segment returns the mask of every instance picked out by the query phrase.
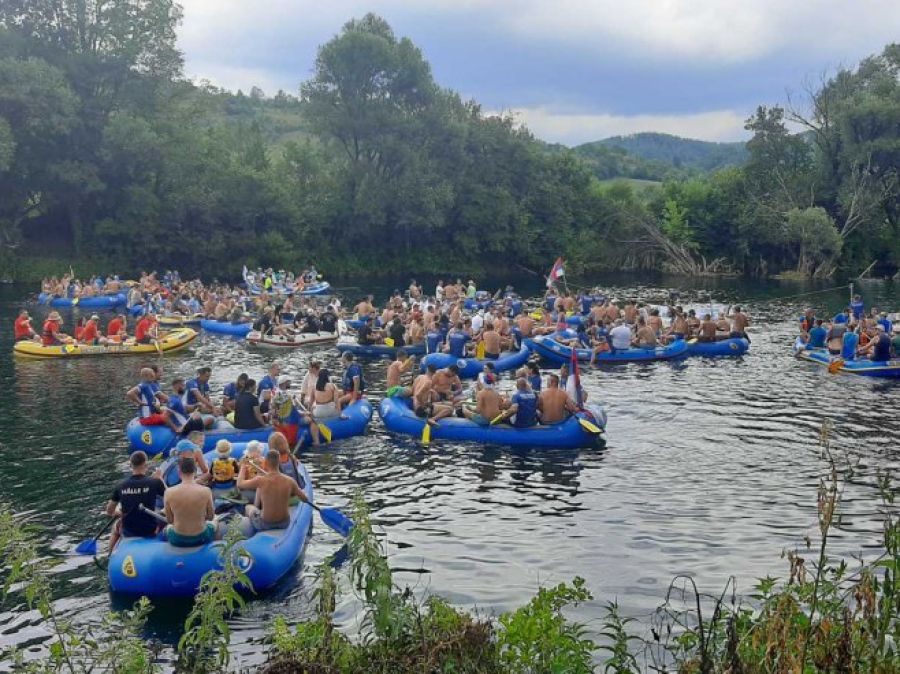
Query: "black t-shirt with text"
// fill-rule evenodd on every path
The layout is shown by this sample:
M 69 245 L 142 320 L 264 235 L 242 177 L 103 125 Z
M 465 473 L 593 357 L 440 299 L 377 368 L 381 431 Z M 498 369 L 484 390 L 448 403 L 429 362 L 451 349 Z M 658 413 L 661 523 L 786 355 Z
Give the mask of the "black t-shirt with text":
M 155 535 L 157 528 L 157 520 L 141 511 L 138 506 L 142 505 L 150 510 L 155 510 L 157 498 L 162 497 L 165 491 L 165 485 L 160 479 L 144 475 L 132 475 L 117 486 L 111 498 L 114 502 L 119 503 L 123 514 L 122 521 L 127 534 L 143 537 L 151 537 Z

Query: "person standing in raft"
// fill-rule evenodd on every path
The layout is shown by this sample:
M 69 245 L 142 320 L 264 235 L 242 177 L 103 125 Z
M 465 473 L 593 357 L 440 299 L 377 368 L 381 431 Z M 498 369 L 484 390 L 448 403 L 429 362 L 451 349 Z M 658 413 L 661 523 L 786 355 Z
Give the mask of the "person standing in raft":
M 14 323 L 14 337 L 16 342 L 23 341 L 33 340 L 36 335 L 32 326 L 30 315 L 26 309 L 22 309 L 19 314 Z
M 164 483 L 156 477 L 148 477 L 146 473 L 149 465 L 147 454 L 142 451 L 137 451 L 129 457 L 132 474 L 117 486 L 106 507 L 107 515 L 119 517 L 110 539 L 109 550 L 114 550 L 121 537 L 131 537 L 154 538 L 158 531 L 158 525 L 153 517 L 141 511 L 141 505 L 150 510 L 155 510 L 158 497 L 163 497 L 166 491 Z
M 212 490 L 195 482 L 196 464 L 194 457 L 189 454 L 179 457 L 178 472 L 181 483 L 166 490 L 164 496 L 164 512 L 169 525 L 166 529 L 166 537 L 170 544 L 177 547 L 193 547 L 211 542 L 215 539 L 216 531 L 214 506 Z
M 309 503 L 305 493 L 301 488 L 297 480 L 280 472 L 281 456 L 278 449 L 269 448 L 265 458 L 265 473 L 249 478 L 250 464 L 243 464 L 236 484 L 241 491 L 255 490 L 255 504 L 246 506 L 246 514 L 255 532 L 276 529 L 283 529 L 289 527 L 291 518 L 290 505 L 291 498 L 295 497 L 305 503 Z M 270 437 L 270 448 L 274 438 Z

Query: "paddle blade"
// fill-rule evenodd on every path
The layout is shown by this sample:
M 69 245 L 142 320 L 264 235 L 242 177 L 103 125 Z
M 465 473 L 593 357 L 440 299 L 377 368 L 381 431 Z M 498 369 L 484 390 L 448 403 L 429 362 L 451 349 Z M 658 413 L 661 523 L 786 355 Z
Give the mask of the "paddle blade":
M 422 443 L 426 445 L 430 443 L 431 437 L 431 426 L 426 422 L 423 428 L 421 439 Z
M 327 426 L 323 424 L 318 424 L 318 428 L 320 433 L 322 437 L 326 443 L 330 443 L 332 440 L 332 433 L 331 429 Z
M 75 549 L 75 554 L 82 555 L 88 555 L 92 556 L 97 554 L 97 538 L 82 541 Z
M 491 420 L 490 425 L 491 426 L 493 426 L 500 422 L 504 417 L 503 413 L 498 414 L 495 418 Z
M 845 363 L 844 359 L 840 358 L 836 358 L 829 364 L 828 369 L 829 373 L 834 374 L 838 374 Z
M 332 508 L 321 508 L 319 511 L 322 521 L 330 528 L 345 538 L 349 535 L 354 525 L 353 521 L 344 515 L 339 510 Z
M 77 306 L 80 300 L 80 298 L 74 298 L 72 301 L 72 306 Z
M 596 425 L 586 419 L 579 417 L 579 421 L 582 428 L 586 431 L 594 434 L 598 434 L 603 431 Z

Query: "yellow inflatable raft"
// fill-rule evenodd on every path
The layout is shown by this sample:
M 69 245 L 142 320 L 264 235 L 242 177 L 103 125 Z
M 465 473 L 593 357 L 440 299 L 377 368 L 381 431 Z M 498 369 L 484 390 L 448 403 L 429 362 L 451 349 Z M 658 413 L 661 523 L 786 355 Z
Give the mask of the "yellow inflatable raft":
M 15 343 L 14 352 L 16 356 L 33 359 L 63 358 L 70 357 L 126 355 L 154 355 L 169 352 L 174 352 L 187 348 L 198 335 L 198 331 L 188 328 L 180 328 L 167 333 L 158 343 L 144 344 L 137 344 L 131 338 L 122 343 L 112 343 L 101 345 L 67 344 L 47 346 L 31 341 L 22 341 Z

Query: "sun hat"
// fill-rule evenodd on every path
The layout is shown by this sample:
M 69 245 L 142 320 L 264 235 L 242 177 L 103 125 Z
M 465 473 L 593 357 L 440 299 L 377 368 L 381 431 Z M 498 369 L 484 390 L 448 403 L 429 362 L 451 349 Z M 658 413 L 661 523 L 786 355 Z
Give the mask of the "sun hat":
M 216 447 L 216 453 L 221 456 L 230 456 L 232 447 L 231 444 L 228 440 L 222 439 L 217 442 Z

